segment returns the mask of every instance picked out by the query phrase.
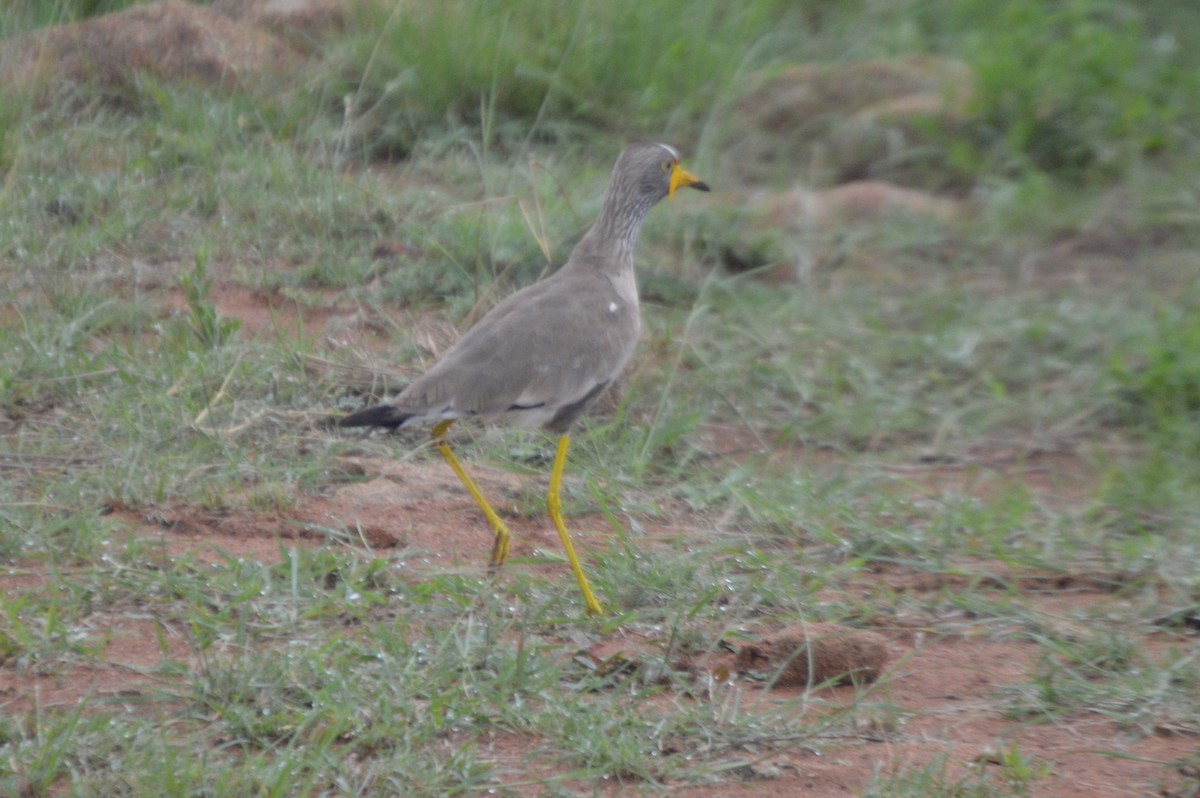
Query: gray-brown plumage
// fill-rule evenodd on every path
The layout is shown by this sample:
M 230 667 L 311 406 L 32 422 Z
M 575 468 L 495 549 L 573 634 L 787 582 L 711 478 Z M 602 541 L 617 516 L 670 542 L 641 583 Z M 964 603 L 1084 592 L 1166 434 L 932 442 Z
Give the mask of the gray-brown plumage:
M 416 423 L 435 423 L 433 434 L 442 453 L 479 504 L 497 534 L 491 563 L 500 566 L 507 554 L 509 533 L 460 466 L 442 436 L 456 418 L 497 417 L 525 427 L 543 427 L 561 435 L 546 501 L 591 612 L 601 612 L 583 574 L 559 513 L 558 491 L 572 423 L 611 385 L 633 355 L 641 328 L 633 260 L 634 243 L 652 206 L 685 185 L 707 191 L 708 186 L 680 166 L 677 151 L 664 144 L 635 144 L 620 155 L 598 219 L 577 245 L 563 267 L 551 276 L 502 300 L 459 340 L 431 369 L 412 383 L 390 404 L 367 408 L 339 419 L 338 426 L 404 427 Z

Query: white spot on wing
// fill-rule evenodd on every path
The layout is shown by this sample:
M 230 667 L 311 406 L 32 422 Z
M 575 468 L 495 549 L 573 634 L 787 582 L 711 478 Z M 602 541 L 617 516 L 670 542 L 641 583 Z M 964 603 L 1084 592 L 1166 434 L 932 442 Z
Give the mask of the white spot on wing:
M 610 302 L 608 309 L 611 314 L 617 313 L 618 309 L 618 304 L 615 302 Z

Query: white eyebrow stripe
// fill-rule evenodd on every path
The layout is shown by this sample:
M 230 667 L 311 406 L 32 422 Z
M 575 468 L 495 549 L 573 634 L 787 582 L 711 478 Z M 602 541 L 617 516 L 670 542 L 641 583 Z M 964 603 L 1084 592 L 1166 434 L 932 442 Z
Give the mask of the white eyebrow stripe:
M 658 143 L 657 146 L 659 146 L 666 150 L 672 157 L 676 161 L 680 160 L 679 153 L 672 147 L 668 145 L 662 143 Z

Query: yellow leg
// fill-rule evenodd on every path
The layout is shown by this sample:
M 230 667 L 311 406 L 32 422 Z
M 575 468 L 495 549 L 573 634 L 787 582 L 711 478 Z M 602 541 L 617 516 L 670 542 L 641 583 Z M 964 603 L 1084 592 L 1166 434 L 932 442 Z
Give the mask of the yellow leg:
M 570 437 L 564 433 L 560 438 L 552 470 L 547 497 L 547 509 L 558 531 L 564 549 L 584 597 L 588 613 L 594 615 L 603 615 L 603 609 L 592 592 L 570 538 L 561 514 L 560 488 Z
M 445 439 L 445 433 L 453 423 L 453 419 L 438 422 L 432 429 L 431 434 L 439 451 L 467 489 L 486 517 L 495 534 L 490 564 L 494 568 L 503 564 L 509 553 L 510 534 L 506 526 L 488 503 L 481 492 L 459 462 Z

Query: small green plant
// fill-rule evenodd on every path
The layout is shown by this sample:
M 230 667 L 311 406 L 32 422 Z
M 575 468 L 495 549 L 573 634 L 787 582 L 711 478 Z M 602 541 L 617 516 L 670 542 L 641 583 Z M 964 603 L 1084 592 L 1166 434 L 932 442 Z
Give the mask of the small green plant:
M 1135 342 L 1126 350 L 1115 353 L 1110 363 L 1110 371 L 1122 391 L 1123 407 L 1127 420 L 1145 429 L 1175 435 L 1200 419 L 1200 306 L 1186 308 L 1163 306 L 1158 308 L 1148 334 Z M 1200 444 L 1200 435 L 1194 431 L 1189 438 Z
M 1015 742 L 1000 750 L 996 755 L 996 761 L 1002 769 L 1004 780 L 1016 790 L 1018 795 L 1027 795 L 1032 782 L 1045 776 L 1049 770 L 1048 765 L 1022 753 Z
M 189 309 L 188 326 L 197 339 L 204 347 L 212 349 L 218 348 L 230 342 L 240 327 L 240 320 L 222 318 L 212 301 L 212 280 L 207 273 L 208 250 L 202 249 L 196 252 L 193 269 L 179 277 L 179 285 Z
M 1025 791 L 1010 784 L 998 784 L 983 767 L 971 768 L 967 773 L 959 775 L 951 772 L 948 760 L 943 755 L 924 767 L 907 767 L 889 775 L 877 774 L 864 794 L 864 798 L 992 798 L 1027 795 Z

